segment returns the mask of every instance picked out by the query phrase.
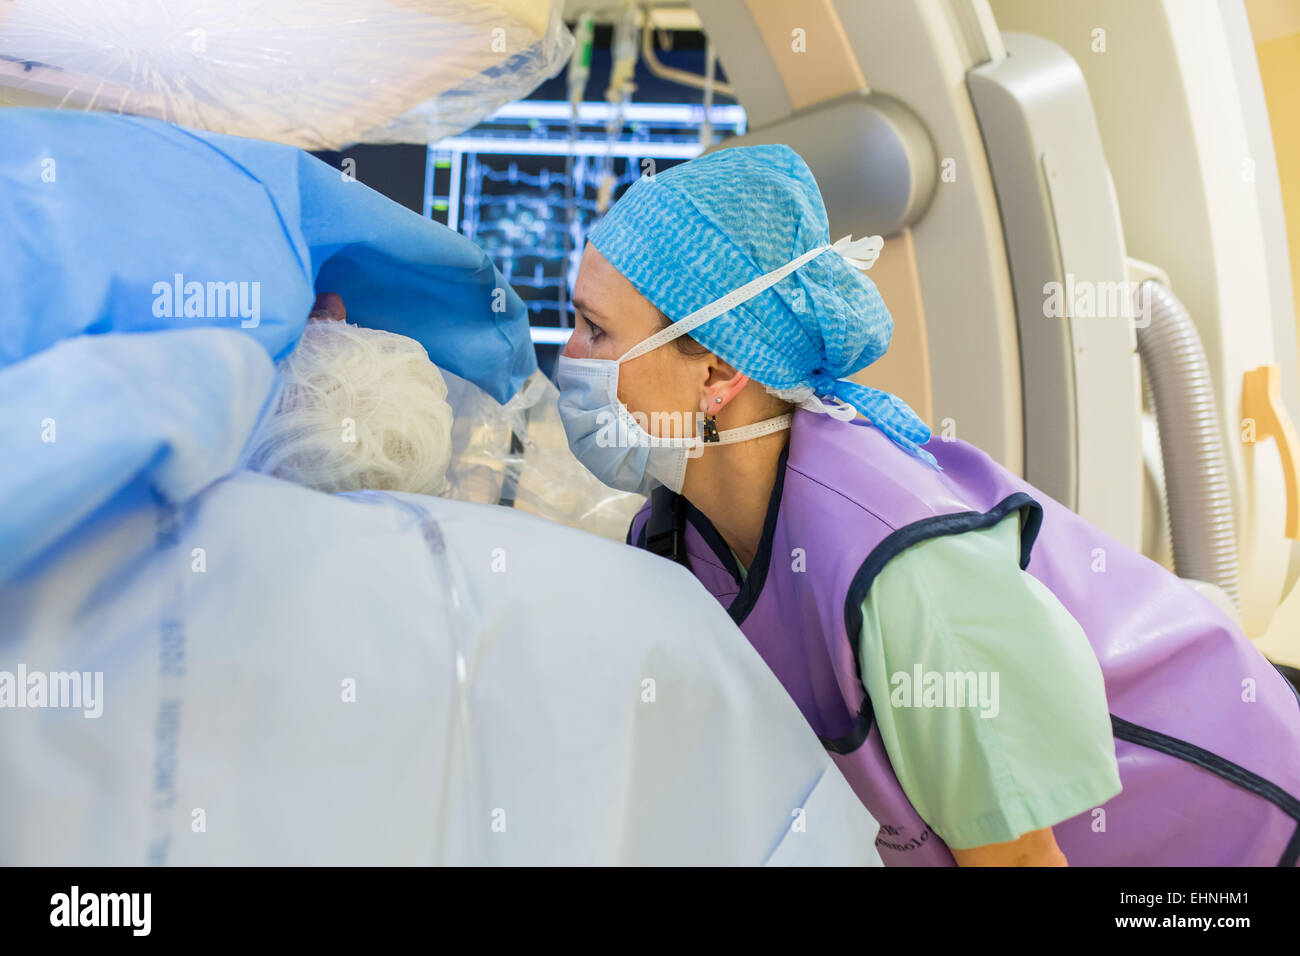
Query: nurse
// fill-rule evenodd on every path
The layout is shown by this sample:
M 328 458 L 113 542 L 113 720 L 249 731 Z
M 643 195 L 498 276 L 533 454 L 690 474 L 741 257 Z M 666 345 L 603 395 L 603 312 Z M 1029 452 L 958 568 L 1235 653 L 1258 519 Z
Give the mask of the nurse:
M 1300 700 L 1227 616 L 1175 576 L 1113 540 L 963 441 L 931 441 L 928 427 L 899 398 L 845 379 L 885 354 L 893 322 L 866 270 L 881 250 L 880 238 L 831 242 L 819 188 L 801 158 L 786 145 L 723 149 L 635 183 L 591 233 L 574 290 L 575 330 L 557 366 L 561 413 L 573 451 L 604 483 L 652 495 L 629 529 L 628 542 L 684 564 L 723 605 L 779 678 L 881 827 L 876 843 L 887 865 L 1295 864 L 1300 848 Z

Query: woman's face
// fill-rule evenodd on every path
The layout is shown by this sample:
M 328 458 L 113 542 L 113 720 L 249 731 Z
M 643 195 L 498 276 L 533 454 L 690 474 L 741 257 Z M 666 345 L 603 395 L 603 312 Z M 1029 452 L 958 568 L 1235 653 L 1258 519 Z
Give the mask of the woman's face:
M 616 359 L 664 326 L 659 312 L 593 245 L 586 246 L 572 296 L 576 326 L 563 354 L 572 358 Z M 630 360 L 619 367 L 618 398 L 632 413 L 643 413 L 648 417 L 647 431 L 660 437 L 694 434 L 694 413 L 701 408 L 701 399 L 712 378 L 716 378 L 719 360 L 707 352 L 699 356 L 684 355 L 673 341 Z M 678 420 L 661 413 L 680 413 L 682 425 L 674 424 Z

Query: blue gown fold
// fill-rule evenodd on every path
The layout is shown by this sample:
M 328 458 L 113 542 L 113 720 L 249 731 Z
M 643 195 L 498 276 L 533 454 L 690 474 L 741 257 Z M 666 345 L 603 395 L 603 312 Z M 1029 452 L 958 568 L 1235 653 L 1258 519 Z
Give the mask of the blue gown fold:
M 0 111 L 0 498 L 0 580 L 28 562 L 129 486 L 140 482 L 177 505 L 236 468 L 244 444 L 274 387 L 273 361 L 293 350 L 318 290 L 340 293 L 352 323 L 408 335 L 423 344 L 434 363 L 478 384 L 500 402 L 512 396 L 536 367 L 525 306 L 482 251 L 466 238 L 399 205 L 300 150 L 272 143 L 188 130 L 161 122 L 117 115 L 12 108 Z
M 502 402 L 512 396 L 536 367 L 524 304 L 479 247 L 454 231 L 414 213 L 299 149 L 273 143 L 198 131 L 148 119 L 97 113 L 13 108 L 0 111 L 0 368 L 79 333 L 151 331 L 205 325 L 242 328 L 276 358 L 288 353 L 299 336 L 317 290 L 340 293 L 355 324 L 392 331 L 419 340 L 436 364 L 474 382 Z

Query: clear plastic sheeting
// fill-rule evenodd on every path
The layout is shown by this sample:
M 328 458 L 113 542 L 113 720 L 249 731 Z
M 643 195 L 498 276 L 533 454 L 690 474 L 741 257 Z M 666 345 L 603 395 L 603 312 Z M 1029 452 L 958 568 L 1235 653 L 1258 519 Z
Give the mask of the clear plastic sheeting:
M 11 0 L 0 4 L 0 102 L 136 114 L 216 132 L 277 141 L 307 149 L 337 149 L 354 142 L 430 142 L 465 130 L 505 103 L 522 98 L 564 66 L 574 42 L 561 20 L 562 0 L 85 0 Z
M 557 387 L 540 370 L 503 406 L 474 384 L 443 371 L 453 412 L 452 457 L 442 497 L 465 501 L 506 505 L 623 542 L 630 522 L 645 500 L 644 496 L 615 490 L 601 483 L 572 455 L 557 409 Z

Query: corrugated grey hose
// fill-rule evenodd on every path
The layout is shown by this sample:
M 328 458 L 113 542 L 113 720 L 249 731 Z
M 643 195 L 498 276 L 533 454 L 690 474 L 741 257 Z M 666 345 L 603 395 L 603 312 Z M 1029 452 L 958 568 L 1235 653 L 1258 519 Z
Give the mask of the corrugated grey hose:
M 1166 491 L 1167 513 L 1176 575 L 1208 582 L 1221 587 L 1240 610 L 1235 525 L 1216 404 L 1207 360 L 1198 334 L 1185 306 L 1166 286 L 1149 279 L 1136 290 L 1134 308 L 1138 311 L 1144 294 L 1150 297 L 1150 323 L 1137 329 L 1138 350 L 1148 382 L 1158 425 Z

